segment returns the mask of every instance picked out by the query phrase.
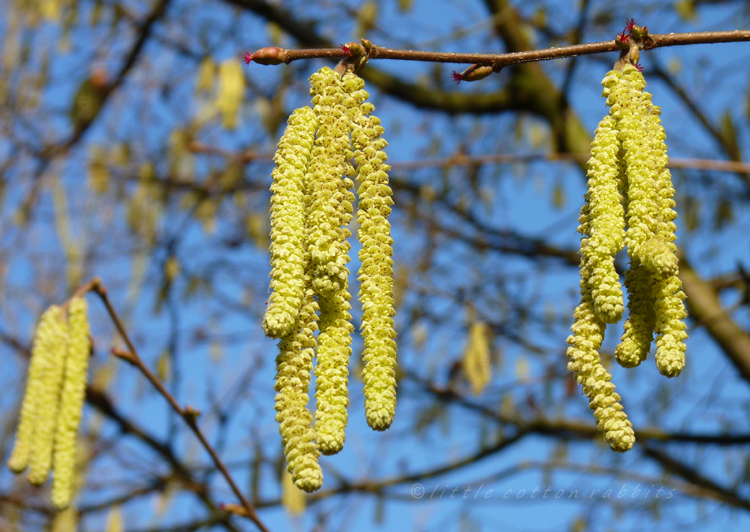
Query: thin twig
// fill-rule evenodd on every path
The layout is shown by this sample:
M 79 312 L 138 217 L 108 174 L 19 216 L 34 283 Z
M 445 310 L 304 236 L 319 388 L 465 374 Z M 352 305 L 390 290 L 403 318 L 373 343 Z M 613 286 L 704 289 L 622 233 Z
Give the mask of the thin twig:
M 614 40 L 528 51 L 498 54 L 455 53 L 393 49 L 372 45 L 368 59 L 386 59 L 446 63 L 493 65 L 498 68 L 524 63 L 541 61 L 616 51 L 621 50 Z M 705 44 L 750 41 L 750 30 L 679 33 L 649 35 L 650 40 L 647 44 L 646 49 L 695 44 Z M 318 58 L 341 58 L 343 53 L 340 48 L 321 48 L 314 49 L 284 50 L 284 62 L 288 64 L 294 60 Z
M 537 161 L 558 162 L 578 164 L 589 159 L 589 153 L 538 153 L 536 154 L 498 154 L 472 155 L 458 154 L 450 157 L 426 159 L 407 161 L 390 161 L 389 164 L 393 169 L 402 171 L 436 167 L 473 166 L 481 165 L 526 163 Z M 668 165 L 670 169 L 688 169 L 738 173 L 750 175 L 750 163 L 737 161 L 689 158 L 670 158 Z M 255 162 L 260 163 L 267 163 L 271 161 L 273 153 L 256 152 L 251 150 L 239 151 L 231 151 L 197 142 L 193 142 L 187 148 L 192 152 L 219 156 L 229 159 L 235 159 L 245 163 Z M 168 181 L 180 186 L 189 184 L 175 181 Z M 191 186 L 196 187 L 195 183 L 190 182 Z
M 244 496 L 224 464 L 204 435 L 197 424 L 198 411 L 189 406 L 181 407 L 175 398 L 145 364 L 139 355 L 124 326 L 108 297 L 107 289 L 103 285 L 97 276 L 92 281 L 84 285 L 91 291 L 98 295 L 106 308 L 115 326 L 127 347 L 128 351 L 113 349 L 113 354 L 135 366 L 167 401 L 174 410 L 182 417 L 211 457 L 215 465 L 227 481 L 231 489 L 244 508 L 244 515 L 248 518 L 263 532 L 270 531 L 260 519 L 252 505 Z

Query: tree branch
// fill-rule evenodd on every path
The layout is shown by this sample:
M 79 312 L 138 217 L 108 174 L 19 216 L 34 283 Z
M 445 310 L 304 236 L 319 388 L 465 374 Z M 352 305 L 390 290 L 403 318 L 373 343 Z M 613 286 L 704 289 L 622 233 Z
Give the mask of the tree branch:
M 496 54 L 438 52 L 392 49 L 378 46 L 373 44 L 368 55 L 369 60 L 379 59 L 402 60 L 423 62 L 492 65 L 499 68 L 520 64 L 575 57 L 600 53 L 621 51 L 615 40 L 593 43 L 579 44 L 561 47 Z M 655 34 L 650 36 L 646 49 L 675 46 L 750 41 L 750 30 L 734 30 L 732 31 L 700 32 L 673 34 Z M 284 50 L 284 63 L 288 64 L 295 60 L 319 58 L 341 58 L 344 54 L 340 48 L 319 48 L 311 49 Z
M 101 299 L 118 331 L 129 350 L 128 352 L 113 349 L 113 354 L 135 366 L 167 401 L 176 413 L 180 415 L 199 440 L 201 444 L 207 452 L 237 498 L 242 504 L 248 518 L 263 532 L 270 532 L 260 519 L 252 505 L 244 496 L 226 467 L 197 424 L 197 418 L 201 414 L 190 406 L 182 407 L 177 401 L 145 364 L 142 360 L 109 299 L 107 291 L 98 278 L 94 278 L 90 283 L 91 290 Z
M 680 256 L 680 275 L 687 298 L 686 302 L 690 317 L 700 324 L 704 326 L 721 348 L 738 371 L 741 378 L 750 383 L 750 335 L 735 322 L 724 308 L 715 289 L 707 282 L 700 278 L 690 265 L 684 256 Z

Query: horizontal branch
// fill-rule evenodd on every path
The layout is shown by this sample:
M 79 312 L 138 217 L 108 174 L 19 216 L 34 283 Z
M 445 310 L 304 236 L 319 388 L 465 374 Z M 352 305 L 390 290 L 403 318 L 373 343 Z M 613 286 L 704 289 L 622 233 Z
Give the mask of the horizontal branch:
M 496 154 L 474 155 L 456 154 L 448 157 L 420 159 L 408 161 L 388 161 L 392 169 L 402 171 L 429 168 L 447 168 L 459 166 L 472 166 L 526 163 L 541 161 L 576 164 L 585 163 L 589 157 L 588 153 L 537 153 L 533 154 Z M 737 173 L 750 175 L 750 163 L 738 161 L 690 158 L 671 158 L 667 166 L 671 169 L 687 169 Z M 237 161 L 243 164 L 272 162 L 273 152 L 259 152 L 254 149 L 233 151 L 195 141 L 187 145 L 189 152 L 219 156 Z M 178 187 L 189 188 L 201 187 L 198 183 L 171 179 L 167 182 Z M 135 176 L 131 180 L 138 180 Z
M 456 53 L 391 49 L 372 45 L 369 52 L 369 59 L 383 59 L 447 63 L 493 65 L 498 68 L 524 63 L 534 62 L 616 51 L 621 50 L 615 40 L 527 51 L 497 54 Z M 750 41 L 750 30 L 658 34 L 650 35 L 645 47 L 647 49 L 674 46 Z M 283 54 L 279 54 L 281 61 L 288 64 L 294 60 L 320 58 L 340 58 L 347 54 L 340 48 L 321 48 L 317 49 L 283 50 Z

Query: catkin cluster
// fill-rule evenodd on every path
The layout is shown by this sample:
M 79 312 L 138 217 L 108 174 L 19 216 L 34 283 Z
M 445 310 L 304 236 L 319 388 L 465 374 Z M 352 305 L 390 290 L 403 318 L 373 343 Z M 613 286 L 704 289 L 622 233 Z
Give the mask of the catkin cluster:
M 365 407 L 368 424 L 375 430 L 386 430 L 394 419 L 396 396 L 392 242 L 388 219 L 393 201 L 388 179 L 383 129 L 364 88 L 364 81 L 353 73 L 340 74 L 326 66 L 310 77 L 312 106 L 295 110 L 279 143 L 272 174 L 271 225 L 271 293 L 263 324 L 267 336 L 280 339 L 276 383 L 276 411 L 289 473 L 297 487 L 310 493 L 322 485 L 322 474 L 318 461 L 319 454 L 335 454 L 343 448 L 347 421 L 348 393 L 348 369 L 353 331 L 349 287 L 349 225 L 353 218 L 354 180 L 358 183 L 358 236 L 361 243 L 359 281 L 363 312 L 362 323 Z M 307 408 L 312 371 L 315 375 L 316 410 L 313 416 Z
M 7 465 L 16 475 L 29 468 L 28 480 L 33 484 L 41 485 L 47 480 L 50 470 L 54 469 L 52 493 L 53 504 L 60 510 L 67 508 L 71 501 L 75 476 L 76 439 L 85 395 L 86 378 L 90 348 L 89 329 L 86 300 L 75 296 L 68 305 L 66 322 L 63 309 L 58 306 L 51 306 L 41 317 L 34 338 L 28 373 L 26 392 L 22 404 L 15 444 Z
M 610 113 L 601 120 L 596 131 L 588 164 L 588 189 L 579 220 L 581 237 L 581 301 L 575 313 L 567 354 L 570 360 L 568 366 L 588 397 L 599 427 L 613 450 L 623 452 L 631 448 L 635 440 L 632 426 L 624 412 L 610 375 L 603 366 L 598 353 L 608 323 L 618 323 L 624 311 L 623 293 L 613 259 L 626 245 L 631 265 L 625 275 L 629 314 L 620 345 L 616 348 L 616 359 L 621 366 L 630 368 L 638 365 L 646 358 L 656 332 L 656 364 L 662 375 L 676 377 L 685 365 L 686 314 L 676 252 L 674 187 L 667 166 L 666 135 L 660 119 L 660 108 L 652 104 L 651 95 L 644 91 L 646 83 L 639 69 L 626 63 L 621 70 L 609 71 L 602 82 Z

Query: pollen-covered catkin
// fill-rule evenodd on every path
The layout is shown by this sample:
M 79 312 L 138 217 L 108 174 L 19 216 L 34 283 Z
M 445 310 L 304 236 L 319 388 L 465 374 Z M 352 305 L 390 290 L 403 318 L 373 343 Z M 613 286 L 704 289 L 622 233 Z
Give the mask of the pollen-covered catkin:
M 276 361 L 277 372 L 275 388 L 277 392 L 275 408 L 277 412 L 276 419 L 278 423 L 287 464 L 287 469 L 298 488 L 308 492 L 314 491 L 320 488 L 323 478 L 322 471 L 318 463 L 319 451 L 316 444 L 317 435 L 313 426 L 313 416 L 307 408 L 314 352 L 316 345 L 315 331 L 318 327 L 318 307 L 312 287 L 312 270 L 308 246 L 308 236 L 311 230 L 307 222 L 312 203 L 312 184 L 310 180 L 310 173 L 306 173 L 301 181 L 303 224 L 302 257 L 305 268 L 303 272 L 303 302 L 291 332 L 281 340 Z
M 51 357 L 55 349 L 55 342 L 60 340 L 59 335 L 62 319 L 62 311 L 59 306 L 53 305 L 43 313 L 35 332 L 28 371 L 26 390 L 20 412 L 20 418 L 13 450 L 7 464 L 10 470 L 17 474 L 23 472 L 28 466 L 32 444 L 35 433 L 38 407 L 44 384 L 44 374 L 49 370 Z
M 589 404 L 594 413 L 598 428 L 604 433 L 605 439 L 614 451 L 625 452 L 631 448 L 635 440 L 634 432 L 620 402 L 620 397 L 615 391 L 615 386 L 611 382 L 611 376 L 602 365 L 598 351 L 603 341 L 606 325 L 595 313 L 590 286 L 591 269 L 583 258 L 580 267 L 581 274 L 580 289 L 581 296 L 580 303 L 574 314 L 574 322 L 571 328 L 572 334 L 566 339 L 569 346 L 566 353 L 569 359 L 568 370 L 576 375 L 576 381 L 583 387 L 583 392 L 589 399 Z M 590 202 L 591 191 L 585 195 L 585 202 L 581 209 L 578 232 L 583 234 L 581 248 L 584 249 L 591 231 L 591 207 Z
M 349 245 L 346 239 L 350 232 L 345 227 L 351 219 L 353 195 L 350 190 L 354 184 L 348 176 L 352 175 L 350 160 L 352 156 L 350 134 L 350 123 L 344 104 L 345 97 L 339 74 L 325 66 L 310 77 L 312 99 L 318 123 L 318 130 L 313 149 L 311 163 L 308 171 L 313 187 L 313 200 L 307 224 L 311 229 L 308 239 L 309 248 L 313 269 L 313 288 L 318 295 L 329 297 L 344 289 L 348 279 Z
M 348 419 L 348 366 L 351 353 L 351 335 L 353 331 L 350 312 L 350 296 L 347 290 L 342 290 L 330 297 L 320 297 L 320 331 L 318 336 L 317 363 L 315 368 L 316 382 L 316 401 L 315 424 L 318 447 L 323 454 L 328 455 L 336 454 L 343 448 L 345 440 L 345 431 Z
M 278 149 L 274 157 L 275 167 L 272 173 L 271 224 L 271 244 L 270 249 L 272 270 L 270 287 L 272 291 L 263 323 L 264 332 L 270 337 L 280 338 L 291 333 L 298 316 L 304 293 L 304 274 L 306 266 L 303 255 L 305 235 L 304 183 L 310 160 L 317 123 L 314 111 L 306 106 L 297 110 L 290 116 L 287 127 L 278 145 Z
M 655 272 L 652 295 L 655 305 L 655 325 L 657 352 L 655 357 L 658 370 L 667 377 L 676 377 L 685 366 L 685 340 L 688 336 L 684 321 L 687 316 L 684 304 L 685 296 L 679 276 L 678 261 L 674 242 L 676 227 L 674 221 L 677 217 L 674 207 L 674 189 L 672 184 L 670 171 L 667 167 L 666 134 L 660 119 L 660 107 L 652 106 L 649 118 L 658 172 L 656 181 L 658 193 L 659 207 L 657 222 L 656 240 L 661 244 L 653 253 L 653 263 L 651 267 Z M 644 94 L 650 104 L 650 95 Z
M 276 418 L 282 438 L 282 444 L 287 460 L 287 469 L 297 487 L 309 493 L 320 488 L 323 476 L 318 461 L 319 453 L 316 443 L 316 433 L 313 427 L 313 418 L 307 407 L 315 344 L 314 332 L 317 327 L 317 306 L 308 276 L 308 285 L 303 305 L 293 332 L 282 339 L 279 345 L 280 352 L 276 360 L 277 372 L 275 390 L 277 391 L 275 408 L 277 412 Z
M 74 488 L 76 453 L 76 440 L 82 414 L 87 378 L 87 372 L 91 346 L 89 336 L 90 332 L 86 300 L 82 297 L 73 297 L 70 302 L 68 309 L 69 338 L 65 368 L 65 375 L 60 400 L 59 421 L 55 435 L 54 456 L 54 472 L 52 492 L 52 501 L 57 509 L 64 509 L 70 504 Z
M 649 258 L 644 256 L 650 248 L 646 246 L 646 251 L 642 250 L 644 244 L 656 236 L 657 215 L 659 208 L 656 183 L 657 173 L 656 163 L 654 159 L 652 141 L 647 134 L 647 127 L 649 110 L 642 94 L 645 86 L 645 81 L 639 71 L 633 65 L 627 64 L 623 67 L 623 78 L 610 94 L 610 98 L 619 103 L 621 107 L 616 115 L 618 129 L 623 146 L 628 184 L 626 219 L 628 226 L 625 238 L 630 258 L 647 265 Z
M 614 257 L 622 249 L 624 242 L 624 214 L 619 186 L 617 158 L 620 146 L 615 119 L 611 116 L 605 116 L 600 123 L 591 146 L 591 154 L 588 164 L 588 196 L 590 223 L 589 238 L 582 240 L 581 254 L 591 272 L 588 282 L 592 295 L 594 311 L 600 319 L 606 323 L 615 323 L 620 320 L 624 309 L 623 296 L 618 274 L 614 265 Z
M 370 427 L 376 430 L 385 430 L 392 424 L 396 405 L 396 349 L 394 320 L 395 310 L 393 290 L 393 255 L 389 218 L 393 203 L 388 174 L 390 167 L 385 163 L 387 156 L 384 150 L 388 143 L 381 137 L 384 131 L 379 119 L 371 114 L 375 107 L 365 100 L 370 96 L 364 89 L 364 82 L 357 76 L 351 74 L 344 77 L 345 90 L 357 101 L 359 112 L 353 116 L 352 138 L 358 169 L 357 177 L 359 201 L 357 215 L 359 225 L 358 237 L 362 247 L 359 253 L 361 264 L 358 276 L 363 313 L 361 325 L 364 348 L 362 357 L 364 362 L 363 373 L 366 419 Z
M 28 479 L 32 484 L 41 485 L 46 481 L 52 466 L 52 462 L 55 431 L 58 423 L 59 395 L 63 380 L 65 360 L 67 355 L 68 339 L 68 324 L 61 319 L 50 320 L 49 340 L 45 341 L 49 351 L 45 358 L 46 362 L 41 382 L 35 415 L 33 439 L 31 446 Z
M 615 353 L 617 362 L 623 367 L 630 368 L 638 366 L 647 356 L 652 342 L 656 318 L 654 307 L 655 303 L 652 292 L 652 273 L 637 261 L 633 259 L 629 269 L 625 274 L 625 284 L 628 291 L 628 302 L 629 316 L 624 325 L 624 331 L 620 343 L 616 348 Z
M 634 432 L 620 402 L 621 398 L 615 391 L 615 387 L 611 380 L 611 376 L 602 365 L 598 351 L 603 341 L 606 324 L 595 315 L 591 295 L 586 283 L 587 269 L 582 262 L 581 301 L 574 314 L 574 322 L 571 328 L 573 334 L 566 339 L 569 346 L 566 353 L 569 358 L 568 370 L 574 373 L 577 381 L 583 388 L 583 392 L 589 399 L 589 404 L 597 421 L 597 427 L 604 433 L 604 437 L 614 451 L 625 452 L 631 448 L 635 441 Z

